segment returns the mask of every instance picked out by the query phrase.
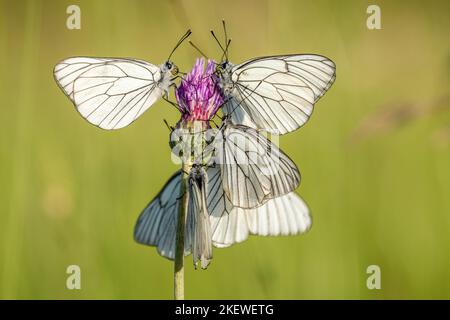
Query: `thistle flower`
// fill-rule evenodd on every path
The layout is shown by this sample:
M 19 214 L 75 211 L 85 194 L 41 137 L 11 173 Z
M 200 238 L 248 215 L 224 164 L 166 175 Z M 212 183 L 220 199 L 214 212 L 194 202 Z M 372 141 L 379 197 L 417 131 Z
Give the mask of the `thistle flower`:
M 182 121 L 209 121 L 215 114 L 224 101 L 224 97 L 222 91 L 219 86 L 217 77 L 214 73 L 215 69 L 215 62 L 209 59 L 206 65 L 206 70 L 204 67 L 206 61 L 202 58 L 197 59 L 192 71 L 183 78 L 180 84 L 175 91 L 176 99 L 178 103 L 178 107 L 182 115 Z
M 214 116 L 223 103 L 224 99 L 223 92 L 219 86 L 218 77 L 214 74 L 216 63 L 209 59 L 205 66 L 205 59 L 199 57 L 195 63 L 192 70 L 182 79 L 180 84 L 175 90 L 175 94 L 177 102 L 177 106 L 181 114 L 181 118 L 177 125 L 176 129 L 171 133 L 170 142 L 172 149 L 173 161 L 177 162 L 181 159 L 182 163 L 203 165 L 207 162 L 210 155 L 204 151 L 206 147 L 214 137 L 216 132 L 210 128 L 209 122 Z

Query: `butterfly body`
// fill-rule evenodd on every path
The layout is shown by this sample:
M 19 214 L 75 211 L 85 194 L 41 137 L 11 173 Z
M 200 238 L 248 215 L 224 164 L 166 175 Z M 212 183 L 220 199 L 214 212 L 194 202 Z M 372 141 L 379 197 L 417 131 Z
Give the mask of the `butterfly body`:
M 165 96 L 169 96 L 169 89 L 173 84 L 174 86 L 174 79 L 178 74 L 179 70 L 177 66 L 172 62 L 169 60 L 159 66 L 162 76 L 158 82 L 158 87 L 162 90 L 164 91 Z

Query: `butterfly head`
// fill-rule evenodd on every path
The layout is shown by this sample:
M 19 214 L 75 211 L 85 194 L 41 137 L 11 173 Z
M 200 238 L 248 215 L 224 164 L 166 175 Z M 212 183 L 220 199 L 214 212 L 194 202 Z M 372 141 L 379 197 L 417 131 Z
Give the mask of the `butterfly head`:
M 169 61 L 166 61 L 162 67 L 162 71 L 165 73 L 166 72 L 170 72 L 172 76 L 176 76 L 178 74 L 179 70 L 178 68 L 172 61 L 168 60 Z
M 192 166 L 190 173 L 191 178 L 196 180 L 197 183 L 198 181 L 201 186 L 201 182 L 205 177 L 205 172 L 203 166 L 197 163 L 194 163 Z
M 231 70 L 232 64 L 228 61 L 226 60 L 222 62 L 217 64 L 216 67 L 215 71 L 217 75 L 222 76 L 225 74 L 230 72 Z
M 216 65 L 215 74 L 219 79 L 218 84 L 224 94 L 226 95 L 230 94 L 233 88 L 233 83 L 231 79 L 232 71 L 232 69 L 234 65 L 227 60 L 226 60 Z

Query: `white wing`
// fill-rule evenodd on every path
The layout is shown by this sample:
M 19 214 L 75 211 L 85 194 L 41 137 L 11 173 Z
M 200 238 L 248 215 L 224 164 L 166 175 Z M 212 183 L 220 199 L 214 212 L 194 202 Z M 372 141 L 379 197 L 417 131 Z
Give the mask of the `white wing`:
M 241 125 L 255 129 L 258 129 L 258 127 L 253 121 L 247 113 L 241 106 L 244 102 L 239 103 L 238 100 L 232 97 L 228 97 L 227 102 L 223 104 L 222 110 L 224 115 L 228 115 L 232 123 L 235 124 Z
M 307 206 L 303 200 L 294 192 L 269 200 L 264 204 L 256 208 L 250 209 L 244 209 L 237 207 L 233 207 L 223 191 L 220 170 L 218 167 L 209 167 L 207 173 L 209 182 L 207 196 L 207 201 L 210 218 L 213 243 L 215 247 L 223 248 L 246 240 L 250 234 L 266 236 L 294 235 L 303 233 L 309 230 L 312 224 L 312 220 Z
M 54 71 L 55 80 L 67 96 L 71 99 L 79 113 L 89 122 L 101 128 L 109 130 L 122 128 L 128 125 L 140 116 L 163 95 L 164 89 L 159 87 L 158 83 L 163 76 L 159 67 L 143 61 L 130 59 L 74 57 L 62 61 L 55 66 Z
M 259 58 L 254 59 L 233 67 L 231 71 L 231 80 L 233 88 L 223 109 L 224 115 L 231 115 L 232 122 L 262 129 L 275 134 L 284 134 L 296 130 L 307 122 L 312 113 L 314 105 L 317 101 L 329 88 L 335 80 L 335 64 L 327 58 L 319 55 L 284 55 Z
M 213 245 L 217 247 L 225 247 L 237 242 L 243 241 L 247 239 L 249 232 L 248 226 L 245 214 L 238 214 L 225 194 L 222 185 L 221 173 L 219 166 L 207 168 L 208 181 L 207 196 L 207 202 L 210 219 Z
M 191 171 L 189 177 L 189 187 L 188 216 L 192 224 L 191 229 L 193 230 L 192 243 L 192 250 L 194 265 L 196 268 L 199 260 L 202 269 L 206 269 L 212 258 L 212 247 L 211 230 L 206 197 L 207 176 L 205 170 L 201 167 L 194 167 Z
M 250 233 L 255 235 L 266 236 L 293 235 L 303 233 L 309 230 L 312 224 L 312 220 L 307 206 L 303 200 L 294 192 L 292 192 L 283 196 L 270 200 L 262 206 L 254 209 L 249 209 L 245 211 L 246 216 Z M 242 211 L 244 210 L 238 208 L 235 210 Z
M 216 151 L 215 161 L 220 165 L 224 191 L 233 205 L 242 208 L 254 208 L 264 203 L 269 199 L 283 195 L 296 189 L 300 183 L 300 174 L 294 162 L 276 146 L 256 130 L 244 126 L 234 125 L 227 123 L 221 131 L 221 135 L 216 138 L 214 144 Z
M 139 243 L 151 246 L 156 246 L 159 254 L 169 259 L 174 259 L 175 255 L 175 245 L 177 224 L 180 202 L 182 197 L 181 192 L 181 184 L 182 174 L 179 170 L 169 180 L 159 193 L 149 204 L 143 211 L 139 217 L 134 230 L 134 238 Z M 189 218 L 186 223 L 185 242 L 185 255 L 189 254 L 191 250 L 192 236 L 192 223 Z

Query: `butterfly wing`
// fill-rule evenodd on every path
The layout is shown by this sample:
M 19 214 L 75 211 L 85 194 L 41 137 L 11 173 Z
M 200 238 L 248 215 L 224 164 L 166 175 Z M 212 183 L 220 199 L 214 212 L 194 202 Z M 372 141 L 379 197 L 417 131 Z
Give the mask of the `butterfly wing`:
M 181 190 L 182 172 L 178 170 L 170 179 L 159 193 L 148 205 L 143 211 L 139 217 L 135 226 L 134 233 L 134 239 L 139 243 L 151 246 L 156 246 L 159 254 L 169 259 L 173 260 L 175 256 L 175 246 L 177 225 L 180 202 L 182 198 Z M 190 255 L 192 239 L 192 223 L 188 215 L 188 221 L 186 222 L 185 243 L 185 255 Z
M 220 171 L 218 168 L 208 169 L 208 174 L 211 185 L 208 189 L 208 207 L 210 210 L 210 217 L 212 232 L 212 239 L 215 247 L 223 248 L 246 240 L 250 234 L 264 236 L 277 236 L 294 235 L 304 233 L 309 230 L 312 224 L 312 220 L 307 206 L 303 200 L 294 192 L 269 200 L 261 206 L 251 209 L 245 209 L 237 207 L 233 207 L 225 195 L 221 185 Z
M 207 203 L 210 216 L 211 229 L 212 239 L 214 246 L 222 248 L 230 245 L 234 243 L 241 242 L 247 239 L 249 232 L 246 216 L 241 214 L 237 214 L 237 212 L 226 195 L 222 186 L 221 172 L 219 166 L 215 166 L 207 168 L 208 181 L 207 196 Z
M 248 224 L 250 234 L 265 236 L 294 235 L 303 233 L 309 230 L 312 224 L 312 220 L 307 205 L 294 191 L 283 196 L 270 200 L 258 208 L 245 210 L 246 217 Z M 237 208 L 238 212 L 244 210 Z
M 215 161 L 220 166 L 224 192 L 234 207 L 253 208 L 265 203 L 269 199 L 283 195 L 296 189 L 300 183 L 300 174 L 294 162 L 275 145 L 256 130 L 248 127 L 227 123 L 216 137 L 214 144 L 216 150 Z
M 199 260 L 202 269 L 206 269 L 212 258 L 212 249 L 211 230 L 206 197 L 207 179 L 207 175 L 205 171 L 202 167 L 196 167 L 191 170 L 188 181 L 189 192 L 188 211 L 188 215 L 192 224 L 191 228 L 193 231 L 192 251 L 193 255 L 194 265 L 196 268 Z
M 54 78 L 63 91 L 74 104 L 78 112 L 89 122 L 101 128 L 109 130 L 122 128 L 130 124 L 140 116 L 163 95 L 164 91 L 158 84 L 163 76 L 159 67 L 140 60 L 113 58 L 72 57 L 62 61 L 54 67 Z
M 284 55 L 259 58 L 254 59 L 235 66 L 231 70 L 231 76 L 232 88 L 227 101 L 222 109 L 225 115 L 229 115 L 233 123 L 262 129 L 274 134 L 284 134 L 296 130 L 307 122 L 313 111 L 314 104 L 319 100 L 330 87 L 335 79 L 335 64 L 327 58 L 319 55 Z

